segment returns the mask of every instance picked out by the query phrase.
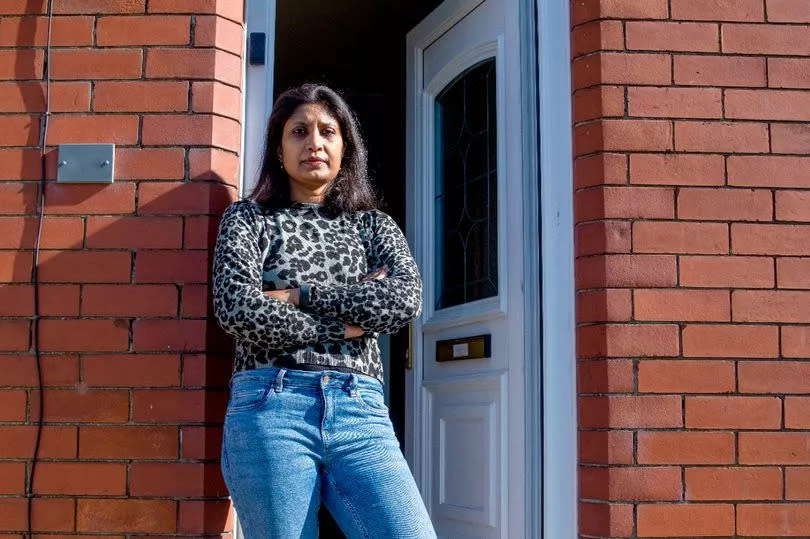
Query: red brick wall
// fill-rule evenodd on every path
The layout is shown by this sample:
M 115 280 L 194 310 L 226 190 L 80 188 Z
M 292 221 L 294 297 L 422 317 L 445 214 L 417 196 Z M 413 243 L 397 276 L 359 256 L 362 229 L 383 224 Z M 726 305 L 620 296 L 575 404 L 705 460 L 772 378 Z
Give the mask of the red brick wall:
M 810 361 L 810 177 L 810 3 L 806 0 L 572 0 L 574 102 L 577 324 L 580 446 L 579 459 L 580 534 L 584 537 L 810 536 Z
M 41 299 L 40 343 L 44 384 L 44 426 L 34 485 L 34 531 L 122 537 L 126 534 L 219 534 L 230 531 L 228 494 L 219 473 L 218 454 L 230 359 L 227 347 L 210 316 L 208 290 L 211 253 L 219 214 L 236 195 L 240 124 L 242 1 L 227 0 L 54 0 L 51 103 L 52 114 L 47 139 L 50 163 L 40 261 Z M 5 0 L 0 3 L 0 249 L 0 532 L 19 538 L 26 525 L 25 478 L 31 467 L 38 405 L 32 337 L 34 298 L 31 282 L 40 169 L 38 128 L 45 101 L 43 77 L 47 24 L 45 0 Z M 109 185 L 55 185 L 56 143 L 111 142 L 116 144 L 116 183 Z

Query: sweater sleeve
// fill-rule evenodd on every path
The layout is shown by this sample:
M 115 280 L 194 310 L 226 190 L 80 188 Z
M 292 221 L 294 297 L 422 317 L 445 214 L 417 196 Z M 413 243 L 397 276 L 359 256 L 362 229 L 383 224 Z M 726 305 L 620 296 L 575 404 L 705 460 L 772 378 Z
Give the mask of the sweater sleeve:
M 266 296 L 262 291 L 262 255 L 259 217 L 253 205 L 245 200 L 230 205 L 224 213 L 219 229 L 215 250 L 213 268 L 213 303 L 216 320 L 225 331 L 237 339 L 243 339 L 256 345 L 274 349 L 298 347 L 316 343 L 344 340 L 344 322 L 336 318 L 304 311 L 289 303 Z
M 325 315 L 335 317 L 365 330 L 381 333 L 394 333 L 420 315 L 422 307 L 422 283 L 419 271 L 403 233 L 394 220 L 387 214 L 379 210 L 371 213 L 371 227 L 370 250 L 367 254 L 369 272 L 386 265 L 390 271 L 386 278 L 363 281 L 346 285 L 328 285 L 314 284 L 311 289 L 310 302 L 307 309 Z

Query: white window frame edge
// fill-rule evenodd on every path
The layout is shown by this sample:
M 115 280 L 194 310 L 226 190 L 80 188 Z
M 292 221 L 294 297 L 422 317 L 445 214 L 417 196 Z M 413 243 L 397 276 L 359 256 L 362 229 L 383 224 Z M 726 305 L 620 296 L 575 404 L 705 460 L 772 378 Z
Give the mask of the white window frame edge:
M 527 503 L 538 503 L 538 494 L 542 501 L 542 515 L 527 523 L 527 537 L 574 538 L 578 537 L 577 494 L 577 447 L 573 180 L 572 110 L 570 55 L 570 17 L 568 1 L 521 0 L 522 18 L 521 43 L 527 45 L 523 62 L 528 80 L 523 84 L 526 151 L 525 184 L 526 252 L 543 251 L 539 261 L 526 256 L 526 297 L 540 298 L 542 314 L 539 320 L 537 309 L 526 313 L 526 327 L 534 329 L 526 332 L 526 349 L 531 357 L 542 357 L 542 362 L 528 362 L 526 366 L 527 442 L 535 444 L 538 433 L 542 433 L 542 461 L 538 462 L 537 454 L 531 455 L 527 468 L 534 490 L 526 495 Z M 536 389 L 541 387 L 543 394 L 538 396 Z
M 462 323 L 468 323 L 505 317 L 507 312 L 508 268 L 506 224 L 502 223 L 497 230 L 498 262 L 498 286 L 497 295 L 435 310 L 436 295 L 435 286 L 427 287 L 424 292 L 424 307 L 420 322 L 421 330 L 426 333 L 436 332 Z M 420 126 L 433 126 L 436 118 L 433 103 L 441 91 L 457 77 L 479 62 L 490 58 L 496 60 L 496 107 L 500 110 L 506 109 L 504 50 L 505 46 L 503 37 L 493 40 L 485 41 L 453 58 L 430 80 L 421 80 L 425 89 L 422 95 Z M 424 189 L 422 197 L 416 201 L 421 207 L 432 208 L 436 196 L 435 179 L 435 143 L 433 129 L 422 129 L 423 138 L 420 157 Z M 423 224 L 421 228 L 421 246 L 429 246 L 419 254 L 423 275 L 429 283 L 437 283 L 434 241 L 436 229 L 434 211 L 427 211 L 423 216 Z M 506 163 L 505 115 L 499 114 L 497 118 L 497 163 Z M 499 178 L 496 197 L 498 215 L 506 215 L 506 182 Z

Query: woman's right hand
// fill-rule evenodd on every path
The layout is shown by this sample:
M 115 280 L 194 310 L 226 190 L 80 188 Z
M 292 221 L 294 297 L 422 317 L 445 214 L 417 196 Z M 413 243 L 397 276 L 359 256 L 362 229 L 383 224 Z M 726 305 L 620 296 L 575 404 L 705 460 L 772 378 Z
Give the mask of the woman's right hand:
M 351 338 L 358 337 L 364 334 L 364 330 L 362 328 L 344 322 L 344 338 Z

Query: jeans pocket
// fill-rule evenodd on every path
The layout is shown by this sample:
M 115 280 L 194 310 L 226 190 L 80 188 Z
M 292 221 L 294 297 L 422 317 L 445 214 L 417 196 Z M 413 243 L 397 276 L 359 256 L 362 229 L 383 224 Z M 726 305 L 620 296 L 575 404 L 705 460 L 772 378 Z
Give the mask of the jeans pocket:
M 260 380 L 242 380 L 232 386 L 231 392 L 226 413 L 233 413 L 253 410 L 259 408 L 266 400 L 271 390 L 271 386 L 261 381 Z
M 370 412 L 379 415 L 388 415 L 389 411 L 384 399 L 384 394 L 377 390 L 359 387 L 357 396 L 356 398 L 361 407 Z

